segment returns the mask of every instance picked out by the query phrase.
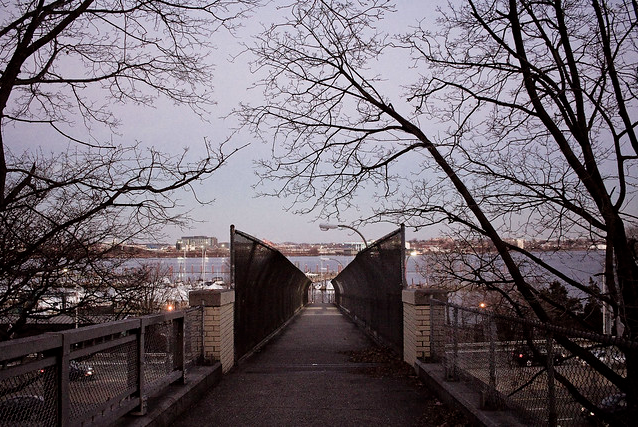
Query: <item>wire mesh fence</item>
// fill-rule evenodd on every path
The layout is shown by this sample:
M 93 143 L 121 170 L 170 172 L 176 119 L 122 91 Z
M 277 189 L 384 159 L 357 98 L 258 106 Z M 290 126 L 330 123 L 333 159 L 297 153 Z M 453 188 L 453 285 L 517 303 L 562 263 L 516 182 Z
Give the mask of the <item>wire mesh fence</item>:
M 176 312 L 126 320 L 0 343 L 0 425 L 25 425 L 34 426 L 96 424 L 107 424 L 133 409 L 144 412 L 146 399 L 184 376 L 185 335 L 184 320 L 187 315 L 196 320 L 197 309 L 190 313 Z
M 199 364 L 202 364 L 204 360 L 204 345 L 203 341 L 204 337 L 204 319 L 203 315 L 204 311 L 204 306 L 197 306 L 184 310 L 184 363 L 186 368 Z
M 367 248 L 357 254 L 354 260 L 350 263 L 332 280 L 336 294 L 336 302 L 367 330 L 374 336 L 378 337 L 383 343 L 401 354 L 403 347 L 403 316 L 402 291 L 404 287 L 405 237 L 404 227 L 402 227 L 378 240 Z
M 619 387 L 626 378 L 627 371 L 624 352 L 638 345 L 612 337 L 554 327 L 531 321 L 498 315 L 484 310 L 476 310 L 449 303 L 433 301 L 446 309 L 446 325 L 432 325 L 444 328 L 446 340 L 439 356 L 443 361 L 448 379 L 467 381 L 482 392 L 482 406 L 493 409 L 505 406 L 515 409 L 530 425 L 573 426 L 604 423 L 608 425 L 628 425 L 626 396 Z M 597 363 L 605 365 L 597 370 L 591 366 Z M 601 370 L 608 370 L 605 376 L 601 374 Z
M 112 346 L 107 349 L 82 356 L 69 362 L 69 420 L 78 422 L 101 416 L 103 407 L 107 402 L 127 395 L 129 390 L 136 390 L 138 379 L 136 341 L 129 341 Z
M 57 385 L 55 379 L 55 370 L 50 367 L 38 367 L 35 358 L 32 362 L 34 366 L 14 376 L 4 379 L 0 383 L 0 425 L 25 425 L 52 426 L 56 425 L 56 411 L 55 400 L 47 399 L 50 395 L 57 395 Z M 20 366 L 21 362 L 11 362 L 8 366 Z
M 309 301 L 307 291 L 312 281 L 281 253 L 264 242 L 238 230 L 231 226 L 231 272 L 233 276 L 232 282 L 235 290 L 235 355 L 237 359 L 245 355 L 293 316 L 293 315 Z
M 156 323 L 145 327 L 144 351 L 144 362 L 142 366 L 145 381 L 150 388 L 178 368 L 179 363 L 176 359 L 178 348 L 179 333 L 173 330 L 177 327 L 175 322 L 171 320 Z

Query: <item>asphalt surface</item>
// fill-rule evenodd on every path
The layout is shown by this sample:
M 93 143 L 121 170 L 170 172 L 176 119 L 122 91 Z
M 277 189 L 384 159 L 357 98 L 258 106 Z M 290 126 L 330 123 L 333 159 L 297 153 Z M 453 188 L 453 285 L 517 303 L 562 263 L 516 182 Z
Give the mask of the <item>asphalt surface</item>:
M 226 375 L 216 387 L 210 389 L 202 399 L 185 411 L 173 426 L 334 426 L 353 426 L 372 425 L 399 426 L 424 425 L 420 420 L 427 401 L 432 399 L 425 390 L 407 376 L 383 375 L 383 363 L 354 357 L 371 351 L 375 346 L 356 326 L 331 304 L 311 304 L 281 333 L 258 353 Z

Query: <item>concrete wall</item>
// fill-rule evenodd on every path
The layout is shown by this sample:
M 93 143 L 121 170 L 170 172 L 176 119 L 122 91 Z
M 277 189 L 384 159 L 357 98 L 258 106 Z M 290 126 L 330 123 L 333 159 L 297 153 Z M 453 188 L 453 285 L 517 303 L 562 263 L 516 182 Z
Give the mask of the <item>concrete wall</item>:
M 199 290 L 189 292 L 189 302 L 191 306 L 204 305 L 204 314 L 203 324 L 204 332 L 203 341 L 204 349 L 203 353 L 205 361 L 219 361 L 222 366 L 222 370 L 225 374 L 233 367 L 235 358 L 234 349 L 234 308 L 235 294 L 233 290 Z
M 446 291 L 431 289 L 409 289 L 402 292 L 403 308 L 403 321 L 404 347 L 403 352 L 405 361 L 414 367 L 416 360 L 436 360 L 444 345 L 444 325 L 445 315 L 444 306 L 437 304 L 432 304 L 431 299 L 446 301 L 447 297 Z

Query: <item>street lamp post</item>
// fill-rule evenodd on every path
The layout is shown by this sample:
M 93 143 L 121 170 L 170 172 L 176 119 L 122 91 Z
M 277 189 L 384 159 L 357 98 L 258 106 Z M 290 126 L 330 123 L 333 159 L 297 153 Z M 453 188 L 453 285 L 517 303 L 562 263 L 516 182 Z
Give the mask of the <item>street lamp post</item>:
M 207 260 L 206 251 L 206 247 L 202 245 L 202 250 L 201 269 L 201 274 L 202 286 L 204 286 L 206 273 L 206 258 Z
M 319 226 L 322 231 L 327 231 L 333 229 L 346 228 L 351 230 L 358 234 L 362 239 L 366 248 L 368 248 L 368 246 L 367 242 L 365 238 L 358 230 L 353 227 L 347 225 L 341 224 L 327 224 L 323 223 L 325 224 L 320 224 Z
M 325 261 L 329 261 L 331 260 L 337 263 L 338 265 L 337 269 L 336 270 L 338 274 L 340 272 L 339 268 L 343 269 L 344 267 L 342 263 L 338 260 L 334 258 L 325 257 L 321 257 L 320 259 L 322 262 Z M 326 266 L 329 270 L 329 266 L 326 262 Z
M 324 261 L 328 261 L 330 260 L 335 261 L 342 269 L 343 267 L 343 266 L 342 262 L 334 258 L 324 257 L 319 258 Z
M 406 254 L 404 266 L 404 276 L 406 281 L 406 285 L 408 285 L 407 280 L 408 266 L 410 257 L 415 257 L 419 254 L 418 253 L 416 250 L 412 250 Z

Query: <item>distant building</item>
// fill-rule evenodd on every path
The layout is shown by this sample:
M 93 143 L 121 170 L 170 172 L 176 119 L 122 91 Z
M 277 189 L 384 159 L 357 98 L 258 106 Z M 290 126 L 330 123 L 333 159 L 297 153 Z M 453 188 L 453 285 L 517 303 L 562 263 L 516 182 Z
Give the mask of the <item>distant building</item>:
M 506 242 L 515 246 L 522 249 L 525 249 L 526 242 L 525 239 L 519 238 L 510 238 L 508 239 L 504 239 Z
M 346 242 L 344 245 L 357 252 L 361 251 L 366 248 L 366 243 L 365 243 L 361 241 L 357 241 L 355 242 Z M 375 242 L 371 241 L 367 243 L 370 245 L 374 243 Z
M 218 246 L 218 239 L 214 237 L 202 236 L 184 236 L 176 242 L 176 250 L 185 250 L 189 251 L 204 248 L 214 248 Z

